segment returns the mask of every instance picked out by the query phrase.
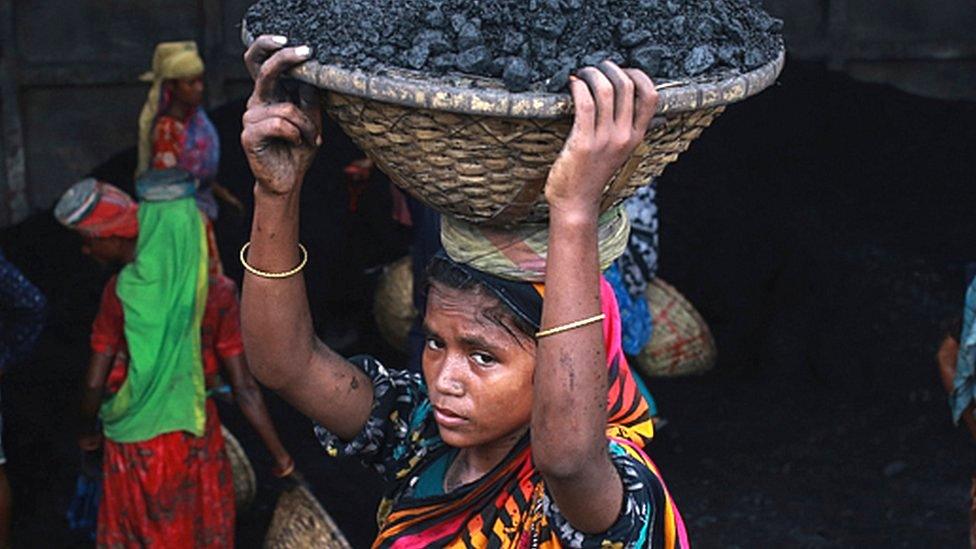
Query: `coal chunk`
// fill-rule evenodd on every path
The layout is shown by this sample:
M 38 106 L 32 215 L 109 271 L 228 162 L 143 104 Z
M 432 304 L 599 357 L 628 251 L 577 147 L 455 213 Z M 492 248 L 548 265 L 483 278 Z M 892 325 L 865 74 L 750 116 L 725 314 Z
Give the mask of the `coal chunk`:
M 483 43 L 483 39 L 481 31 L 472 21 L 467 21 L 462 27 L 458 33 L 457 43 L 458 49 L 463 50 L 473 48 L 482 44 Z
M 556 38 L 560 36 L 567 26 L 567 19 L 559 14 L 545 14 L 535 19 L 533 24 L 533 28 L 538 34 L 547 38 Z
M 632 31 L 621 37 L 620 44 L 625 48 L 632 48 L 640 45 L 648 41 L 652 36 L 651 32 L 646 30 L 639 30 L 637 31 Z
M 616 30 L 618 36 L 624 36 L 635 31 L 636 29 L 636 22 L 633 20 L 628 18 L 626 19 L 622 19 L 618 24 Z
M 718 57 L 726 66 L 736 66 L 740 61 L 742 57 L 741 49 L 731 44 L 724 44 L 718 48 Z
M 515 57 L 508 60 L 503 72 L 502 77 L 507 89 L 516 92 L 524 91 L 528 90 L 532 81 L 532 70 L 526 60 L 520 57 Z
M 423 44 L 427 46 L 430 55 L 437 55 L 452 50 L 452 45 L 448 40 L 443 32 L 438 30 L 430 30 L 422 32 L 415 37 L 414 42 L 414 46 Z
M 501 57 L 497 57 L 492 60 L 490 66 L 488 70 L 488 75 L 492 77 L 501 77 L 508 64 L 511 57 L 503 56 Z
M 610 52 L 601 50 L 587 55 L 582 58 L 581 62 L 581 66 L 593 66 L 597 65 L 602 62 L 608 60 L 611 56 Z
M 444 53 L 433 58 L 430 62 L 431 67 L 437 72 L 441 74 L 453 70 L 457 64 L 457 55 L 453 53 Z
M 509 29 L 504 35 L 501 50 L 509 54 L 514 54 L 520 51 L 521 47 L 527 41 L 524 34 L 513 29 Z
M 637 48 L 630 52 L 629 65 L 640 70 L 653 77 L 661 74 L 661 65 L 664 58 L 665 52 L 664 48 L 654 45 Z
M 464 51 L 457 55 L 456 65 L 459 70 L 463 72 L 475 74 L 481 73 L 489 69 L 491 64 L 492 58 L 488 49 L 484 46 L 477 46 Z
M 424 66 L 429 56 L 429 48 L 426 44 L 420 43 L 404 53 L 403 60 L 407 67 L 418 70 Z
M 450 16 L 450 25 L 452 29 L 455 33 L 459 33 L 464 26 L 468 21 L 467 17 L 462 13 L 455 13 Z
M 716 60 L 711 47 L 706 45 L 702 45 L 694 48 L 687 56 L 684 61 L 683 67 L 686 74 L 693 76 L 706 72 L 715 64 Z
M 434 29 L 439 29 L 444 28 L 447 24 L 447 19 L 441 9 L 435 7 L 425 14 L 424 20 L 427 26 Z
M 546 90 L 550 92 L 556 92 L 563 91 L 568 84 L 570 75 L 572 70 L 570 66 L 566 66 L 553 74 L 546 83 Z

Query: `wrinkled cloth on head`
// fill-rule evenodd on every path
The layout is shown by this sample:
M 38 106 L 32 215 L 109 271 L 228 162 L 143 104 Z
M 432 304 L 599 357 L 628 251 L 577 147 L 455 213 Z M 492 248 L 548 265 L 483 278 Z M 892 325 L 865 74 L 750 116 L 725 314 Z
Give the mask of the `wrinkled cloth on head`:
M 128 238 L 135 238 L 139 231 L 138 216 L 138 205 L 124 192 L 111 184 L 87 178 L 71 186 L 60 198 L 54 210 L 55 217 L 61 224 L 84 235 L 99 238 L 117 237 Z
M 544 282 L 549 234 L 548 225 L 526 225 L 512 228 L 500 229 L 467 223 L 446 215 L 442 217 L 441 238 L 444 249 L 449 257 L 455 261 L 504 279 L 529 282 Z M 627 244 L 630 226 L 626 212 L 620 206 L 606 212 L 600 216 L 598 226 L 598 245 L 600 269 L 604 270 L 624 252 Z
M 536 286 L 532 284 L 507 280 L 476 269 L 468 265 L 454 261 L 442 250 L 435 254 L 431 261 L 430 270 L 442 266 L 440 270 L 460 285 L 470 281 L 477 282 L 490 291 L 507 309 L 536 330 L 540 330 L 541 324 L 543 298 Z
M 188 171 L 177 168 L 172 169 L 150 170 L 138 179 L 135 184 L 137 198 L 144 202 L 161 202 L 194 197 L 198 183 Z

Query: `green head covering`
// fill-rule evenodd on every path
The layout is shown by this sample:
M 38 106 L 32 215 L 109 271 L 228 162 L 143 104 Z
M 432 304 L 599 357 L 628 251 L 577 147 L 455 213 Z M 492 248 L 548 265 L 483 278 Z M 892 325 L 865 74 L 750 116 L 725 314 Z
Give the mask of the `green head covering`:
M 130 355 L 127 377 L 119 391 L 103 403 L 101 413 L 106 437 L 117 442 L 139 442 L 168 432 L 183 431 L 202 437 L 206 420 L 205 401 L 206 397 L 201 344 L 201 323 L 206 302 L 208 285 L 206 232 L 193 193 L 194 183 L 185 172 L 179 170 L 149 171 L 136 185 L 141 203 L 139 210 L 139 231 L 135 259 L 119 273 L 116 291 L 123 306 L 125 335 Z

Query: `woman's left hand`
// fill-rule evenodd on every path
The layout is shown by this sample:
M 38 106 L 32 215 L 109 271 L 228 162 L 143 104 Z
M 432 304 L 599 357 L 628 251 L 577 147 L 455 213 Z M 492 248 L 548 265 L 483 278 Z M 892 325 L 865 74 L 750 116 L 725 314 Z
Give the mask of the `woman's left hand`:
M 545 189 L 545 195 L 553 214 L 557 215 L 561 212 L 581 212 L 598 215 L 604 188 L 614 174 L 627 160 L 646 134 L 657 108 L 658 95 L 651 79 L 644 73 L 636 69 L 623 69 L 608 60 L 595 67 L 587 67 L 579 71 L 577 77 L 571 78 L 570 87 L 575 106 L 574 124 L 564 147 L 550 171 Z

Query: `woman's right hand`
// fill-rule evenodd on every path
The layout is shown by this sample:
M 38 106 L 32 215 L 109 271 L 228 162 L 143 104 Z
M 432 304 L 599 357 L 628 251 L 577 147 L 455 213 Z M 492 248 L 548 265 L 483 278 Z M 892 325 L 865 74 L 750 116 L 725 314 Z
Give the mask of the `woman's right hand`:
M 96 451 L 101 447 L 103 438 L 101 433 L 96 432 L 80 433 L 77 440 L 79 448 L 83 451 L 88 452 L 92 452 Z
M 321 111 L 316 90 L 304 83 L 299 86 L 299 105 L 289 101 L 280 84 L 279 78 L 290 69 L 310 58 L 311 50 L 307 46 L 284 47 L 286 40 L 282 37 L 264 35 L 256 39 L 245 54 L 245 64 L 256 83 L 244 114 L 241 142 L 256 180 L 261 189 L 275 195 L 289 194 L 298 190 L 321 142 Z

